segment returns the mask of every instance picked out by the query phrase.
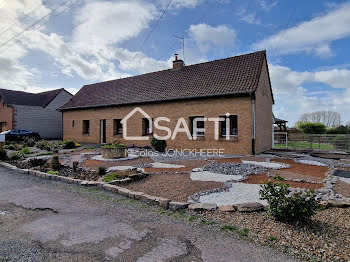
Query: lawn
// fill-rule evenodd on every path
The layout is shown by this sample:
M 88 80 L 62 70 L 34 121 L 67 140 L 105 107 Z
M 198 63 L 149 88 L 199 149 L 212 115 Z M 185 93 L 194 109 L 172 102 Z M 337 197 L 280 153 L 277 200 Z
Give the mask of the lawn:
M 310 142 L 295 142 L 289 141 L 288 144 L 288 148 L 291 149 L 295 149 L 293 148 L 300 149 L 310 149 Z M 312 149 L 331 150 L 335 149 L 335 147 L 333 145 L 325 143 L 312 143 Z M 287 145 L 283 144 L 275 144 L 274 147 L 276 148 L 285 149 Z

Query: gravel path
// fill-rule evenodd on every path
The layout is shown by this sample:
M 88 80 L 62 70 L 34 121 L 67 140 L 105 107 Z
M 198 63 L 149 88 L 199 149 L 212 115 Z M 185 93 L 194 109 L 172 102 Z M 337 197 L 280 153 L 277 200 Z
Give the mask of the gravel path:
M 211 193 L 207 195 L 204 195 L 200 197 L 199 201 L 203 203 L 215 203 L 219 206 L 224 205 L 229 205 L 246 203 L 250 203 L 257 202 L 267 205 L 267 201 L 260 200 L 259 195 L 260 185 L 250 184 L 236 183 L 232 183 L 232 187 L 228 191 L 216 193 Z

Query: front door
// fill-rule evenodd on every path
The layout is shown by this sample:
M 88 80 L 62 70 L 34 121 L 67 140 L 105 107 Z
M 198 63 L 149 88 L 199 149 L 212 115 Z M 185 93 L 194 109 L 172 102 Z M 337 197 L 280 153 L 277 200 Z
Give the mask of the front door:
M 100 139 L 101 144 L 105 144 L 106 142 L 106 119 L 101 119 L 100 122 L 100 133 L 101 141 Z

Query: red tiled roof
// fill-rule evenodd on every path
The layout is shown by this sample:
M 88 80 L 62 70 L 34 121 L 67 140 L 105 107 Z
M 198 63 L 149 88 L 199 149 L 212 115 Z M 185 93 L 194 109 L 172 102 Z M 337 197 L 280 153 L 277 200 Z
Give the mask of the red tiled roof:
M 253 53 L 187 66 L 177 70 L 171 69 L 120 79 L 87 85 L 83 86 L 77 94 L 59 109 L 65 110 L 70 109 L 96 107 L 141 103 L 165 101 L 216 96 L 246 94 L 256 91 L 263 63 L 266 58 L 265 50 Z

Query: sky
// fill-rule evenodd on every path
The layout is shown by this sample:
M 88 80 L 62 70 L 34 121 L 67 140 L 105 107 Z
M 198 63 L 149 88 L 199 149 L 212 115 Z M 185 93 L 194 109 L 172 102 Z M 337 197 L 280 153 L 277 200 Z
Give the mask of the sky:
M 263 50 L 267 51 L 268 63 L 275 103 L 273 110 L 276 117 L 288 120 L 291 127 L 299 118 L 302 113 L 323 110 L 329 110 L 341 113 L 343 124 L 350 123 L 350 1 L 312 0 L 306 1 L 266 0 L 172 0 L 169 6 L 169 0 L 109 0 L 0 0 L 0 88 L 33 92 L 40 92 L 52 89 L 63 88 L 74 94 L 84 85 L 129 76 L 171 68 L 175 52 L 183 59 L 181 40 L 173 35 L 185 38 L 185 64 L 188 65 Z

